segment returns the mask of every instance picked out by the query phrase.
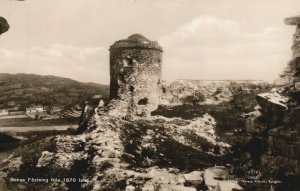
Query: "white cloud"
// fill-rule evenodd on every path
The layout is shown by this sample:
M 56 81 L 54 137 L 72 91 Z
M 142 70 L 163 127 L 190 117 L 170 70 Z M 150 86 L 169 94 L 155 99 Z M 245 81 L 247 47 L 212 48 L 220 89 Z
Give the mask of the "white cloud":
M 196 18 L 179 28 L 169 35 L 163 36 L 159 40 L 165 51 L 164 60 L 163 75 L 165 79 L 176 79 L 180 78 L 187 79 L 255 79 L 272 80 L 278 75 L 286 64 L 291 55 L 290 50 L 292 36 L 292 32 L 286 28 L 269 27 L 257 32 L 246 32 L 242 30 L 236 22 L 208 16 L 203 16 Z
M 290 47 L 292 42 L 292 38 L 293 28 L 283 27 L 268 27 L 263 30 L 251 32 L 242 30 L 238 23 L 230 20 L 226 20 L 214 17 L 204 16 L 195 18 L 177 29 L 169 35 L 163 36 L 159 39 L 159 43 L 163 46 L 164 51 L 163 60 L 163 78 L 168 80 L 179 79 L 257 79 L 272 80 L 279 74 L 291 57 Z M 68 77 L 82 81 L 90 81 L 109 84 L 109 52 L 107 48 L 101 47 L 81 47 L 62 44 L 54 44 L 49 47 L 35 46 L 23 51 L 13 51 L 9 49 L 0 49 L 0 71 L 15 73 L 23 72 L 27 73 L 50 74 Z
M 21 73 L 19 72 L 42 74 L 49 74 L 73 78 L 82 81 L 93 81 L 107 84 L 109 79 L 108 72 L 108 65 L 109 61 L 108 56 L 109 54 L 107 49 L 102 47 L 77 47 L 69 45 L 55 44 L 48 48 L 36 46 L 27 50 L 19 51 L 13 51 L 6 49 L 0 49 L 0 71 L 3 71 L 13 73 Z

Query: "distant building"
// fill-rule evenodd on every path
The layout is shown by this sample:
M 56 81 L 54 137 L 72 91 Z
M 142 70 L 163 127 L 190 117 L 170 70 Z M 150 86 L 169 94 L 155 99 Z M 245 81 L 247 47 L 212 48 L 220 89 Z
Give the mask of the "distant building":
M 43 112 L 45 111 L 43 106 L 34 106 L 32 107 L 26 108 L 26 113 L 30 113 Z
M 13 108 L 15 109 L 9 109 L 8 111 L 8 115 L 21 115 L 25 114 L 25 111 L 17 109 Z
M 52 112 L 58 112 L 63 110 L 63 108 L 58 106 L 53 106 L 52 108 Z
M 0 112 L 0 116 L 7 115 L 9 114 L 8 110 L 6 109 L 1 109 Z

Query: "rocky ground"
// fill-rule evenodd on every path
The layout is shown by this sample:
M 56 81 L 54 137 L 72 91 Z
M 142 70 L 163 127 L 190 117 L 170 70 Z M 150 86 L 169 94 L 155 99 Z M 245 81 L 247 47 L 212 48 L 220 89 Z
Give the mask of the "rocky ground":
M 78 135 L 59 136 L 51 137 L 15 150 L 0 164 L 2 181 L 1 186 L 7 190 L 34 190 L 45 189 L 45 183 L 36 183 L 28 182 L 27 178 L 33 176 L 37 178 L 42 177 L 49 180 L 46 190 L 174 190 L 243 190 L 245 186 L 237 183 L 243 176 L 237 177 L 234 158 L 236 140 L 233 135 L 241 131 L 241 123 L 246 123 L 242 116 L 255 109 L 256 104 L 255 97 L 258 93 L 267 91 L 272 87 L 264 82 L 206 82 L 208 87 L 203 87 L 203 81 L 201 84 L 203 96 L 195 86 L 196 82 L 182 81 L 176 85 L 170 85 L 179 82 L 166 83 L 163 104 L 148 118 L 138 118 L 131 121 L 122 119 L 123 112 L 113 105 L 120 105 L 117 100 L 106 107 L 98 101 L 92 102 L 85 110 Z M 182 103 L 180 98 L 175 98 L 169 92 L 178 95 L 178 90 L 183 95 L 199 96 L 199 99 L 185 99 Z M 27 179 L 25 183 L 19 183 L 11 182 L 10 177 Z M 76 182 L 66 182 L 65 177 L 75 178 Z M 212 100 L 205 100 L 212 94 L 219 98 Z M 60 179 L 60 182 L 50 182 L 53 177 Z M 188 89 L 181 90 L 182 86 Z M 204 91 L 208 89 L 212 91 Z

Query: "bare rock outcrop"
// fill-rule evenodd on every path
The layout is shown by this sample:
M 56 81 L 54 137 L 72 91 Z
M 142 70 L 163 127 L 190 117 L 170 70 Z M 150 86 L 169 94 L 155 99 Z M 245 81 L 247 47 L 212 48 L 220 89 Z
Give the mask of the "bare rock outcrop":
M 262 126 L 263 131 L 259 132 L 268 140 L 266 144 L 267 148 L 267 152 L 264 152 L 260 157 L 262 169 L 268 173 L 272 173 L 274 177 L 276 176 L 281 177 L 289 175 L 291 177 L 296 177 L 300 175 L 299 169 L 300 159 L 299 152 L 300 154 L 300 91 L 299 87 L 300 75 L 300 16 L 285 19 L 285 23 L 289 25 L 296 25 L 296 31 L 294 35 L 292 48 L 293 56 L 287 67 L 279 79 L 275 80 L 274 84 L 278 86 L 271 91 L 257 95 L 257 101 L 260 107 L 261 115 L 255 119 L 254 127 Z
M 205 170 L 204 173 L 204 179 L 205 183 L 210 191 L 230 191 L 234 190 L 238 191 L 239 190 L 243 190 L 243 188 L 236 183 L 229 180 L 233 180 L 232 179 L 229 174 L 225 167 L 219 166 L 215 166 L 217 167 L 212 167 Z
M 293 57 L 292 58 L 288 65 L 284 70 L 280 77 L 274 81 L 274 84 L 279 86 L 297 83 L 298 82 L 300 82 L 300 16 L 296 16 L 294 17 L 286 18 L 284 22 L 288 25 L 296 25 L 296 30 L 293 37 L 293 44 L 291 48 Z

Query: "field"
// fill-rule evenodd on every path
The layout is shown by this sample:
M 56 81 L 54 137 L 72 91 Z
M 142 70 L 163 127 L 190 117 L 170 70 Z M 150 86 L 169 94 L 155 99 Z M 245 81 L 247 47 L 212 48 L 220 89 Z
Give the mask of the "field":
M 0 119 L 0 127 L 31 127 L 50 126 L 71 125 L 75 125 L 78 124 L 79 118 L 65 118 L 46 120 L 36 120 L 28 117 L 26 118 L 20 118 L 4 119 Z
M 4 154 L 3 152 L 11 150 L 19 146 L 29 144 L 42 139 L 46 137 L 65 134 L 73 134 L 78 125 L 79 121 L 79 117 L 68 117 L 55 119 L 43 120 L 35 120 L 25 115 L 21 117 L 19 116 L 8 117 L 4 117 L 0 118 L 0 155 Z

